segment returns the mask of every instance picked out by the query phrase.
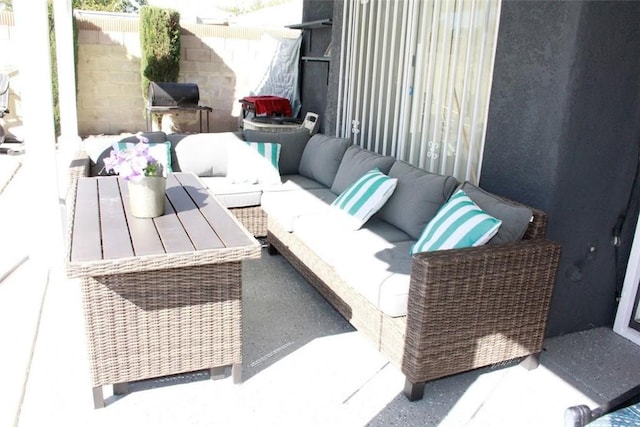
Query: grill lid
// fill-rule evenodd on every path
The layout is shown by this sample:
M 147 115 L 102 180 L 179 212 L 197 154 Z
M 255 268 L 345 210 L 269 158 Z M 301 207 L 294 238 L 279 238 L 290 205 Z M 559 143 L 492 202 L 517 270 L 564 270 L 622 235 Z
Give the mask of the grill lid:
M 149 107 L 193 107 L 198 105 L 199 101 L 199 90 L 197 84 L 193 83 L 159 82 L 150 82 L 148 90 L 148 101 Z

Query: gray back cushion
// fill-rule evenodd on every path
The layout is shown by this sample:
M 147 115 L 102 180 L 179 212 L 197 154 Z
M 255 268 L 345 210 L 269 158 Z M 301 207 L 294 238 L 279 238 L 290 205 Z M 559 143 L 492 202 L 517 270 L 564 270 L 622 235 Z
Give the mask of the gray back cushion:
M 454 177 L 440 175 L 428 172 L 401 161 L 397 161 L 391 166 L 388 176 L 399 179 L 396 188 L 391 197 L 377 214 L 377 218 L 382 219 L 399 228 L 417 240 L 427 224 L 436 214 L 442 205 L 447 201 L 458 185 L 457 181 Z
M 527 229 L 533 214 L 532 210 L 526 206 L 515 203 L 488 192 L 468 182 L 466 182 L 460 187 L 468 196 L 476 204 L 484 211 L 490 215 L 501 220 L 502 223 L 497 233 L 488 243 L 493 244 L 516 242 L 522 239 Z
M 279 162 L 279 170 L 282 175 L 291 174 L 298 174 L 299 166 L 303 152 L 310 137 L 308 129 L 304 128 L 299 130 L 282 132 L 276 132 L 249 130 L 244 130 L 244 139 L 249 142 L 268 142 L 279 143 L 281 147 Z
M 350 139 L 328 136 L 321 134 L 316 134 L 309 139 L 305 148 L 301 159 L 298 173 L 319 182 L 327 187 L 331 187 L 342 159 L 347 149 L 351 144 Z
M 348 186 L 355 182 L 367 172 L 377 167 L 383 173 L 387 175 L 396 158 L 389 156 L 384 156 L 361 148 L 355 145 L 350 145 L 346 151 L 342 159 L 331 188 L 332 192 L 338 195 L 342 193 Z

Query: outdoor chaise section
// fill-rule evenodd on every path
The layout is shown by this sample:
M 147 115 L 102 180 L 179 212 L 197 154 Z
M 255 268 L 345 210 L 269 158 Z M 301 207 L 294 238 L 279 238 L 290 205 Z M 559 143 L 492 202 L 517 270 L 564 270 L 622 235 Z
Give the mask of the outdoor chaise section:
M 251 187 L 243 187 L 240 195 L 231 191 L 238 183 L 230 183 L 222 173 L 229 164 L 213 164 L 233 157 L 220 150 L 213 160 L 213 146 L 189 155 L 213 167 L 200 169 L 197 162 L 187 166 L 183 150 L 189 147 L 184 136 L 169 136 L 174 170 L 195 172 L 256 236 L 262 235 L 264 225 L 253 229 L 238 211 L 254 210 L 262 222 L 266 218 L 266 233 L 271 253 L 280 253 L 357 329 L 368 337 L 378 350 L 400 369 L 406 377 L 405 393 L 411 401 L 422 398 L 426 381 L 498 363 L 526 357 L 524 367 L 535 368 L 542 348 L 550 302 L 560 253 L 560 246 L 544 238 L 547 221 L 545 213 L 486 192 L 468 182 L 460 183 L 454 178 L 430 173 L 398 160 L 359 148 L 348 140 L 319 134 L 312 136 L 265 132 L 247 130 L 243 133 L 203 134 L 196 137 L 211 144 L 242 144 L 242 139 L 250 141 L 277 142 L 281 144 L 279 167 L 282 183 L 256 182 L 257 198 L 248 197 Z M 422 232 L 455 191 L 462 189 L 486 213 L 502 222 L 497 234 L 484 246 L 411 253 Z M 395 188 L 380 210 L 358 228 L 346 227 L 331 204 L 364 175 L 372 170 L 396 181 Z M 95 159 L 90 168 L 86 153 L 83 161 L 75 161 L 74 175 L 97 172 Z M 215 178 L 223 184 L 216 188 Z M 203 147 L 204 141 L 193 145 Z

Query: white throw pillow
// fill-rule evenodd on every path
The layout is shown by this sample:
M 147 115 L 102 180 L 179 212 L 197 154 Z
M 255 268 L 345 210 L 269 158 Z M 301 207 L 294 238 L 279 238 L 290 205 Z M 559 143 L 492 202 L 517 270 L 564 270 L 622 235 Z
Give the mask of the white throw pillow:
M 279 169 L 279 161 L 281 149 L 281 145 L 279 143 L 257 142 L 247 142 L 247 144 L 255 150 L 265 161 L 259 160 L 259 167 L 258 182 L 265 184 L 272 184 L 281 183 L 281 179 Z
M 427 224 L 419 239 L 411 248 L 411 255 L 421 252 L 479 246 L 489 241 L 497 232 L 502 222 L 481 210 L 462 190 L 457 190 L 440 209 L 433 219 Z
M 385 203 L 391 196 L 397 185 L 397 178 L 391 178 L 383 173 L 376 167 L 365 174 L 355 182 L 348 187 L 338 196 L 330 206 L 329 213 L 350 230 L 356 230 L 362 227 L 372 215 L 376 213 Z
M 256 183 L 267 184 L 281 184 L 281 179 L 278 167 L 281 145 L 276 143 L 248 142 L 246 143 L 230 144 L 229 149 L 229 161 L 227 167 L 227 177 L 234 183 L 248 183 L 252 184 Z

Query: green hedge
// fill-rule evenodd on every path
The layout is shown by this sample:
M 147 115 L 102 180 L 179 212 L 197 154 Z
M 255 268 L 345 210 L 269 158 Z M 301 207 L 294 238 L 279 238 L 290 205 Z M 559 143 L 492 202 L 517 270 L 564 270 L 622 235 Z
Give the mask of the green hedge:
M 60 113 L 59 98 L 58 81 L 57 58 L 55 32 L 55 21 L 52 0 L 48 2 L 49 37 L 50 47 L 50 51 L 52 86 L 52 93 L 54 116 L 54 130 L 56 136 L 60 136 L 61 131 L 60 126 Z M 74 63 L 76 90 L 76 97 L 77 95 L 77 88 L 78 74 L 77 70 L 78 60 L 78 37 L 77 23 L 75 17 L 72 17 L 73 44 L 74 54 Z
M 181 30 L 179 22 L 180 16 L 176 10 L 149 6 L 145 6 L 140 9 L 140 32 L 142 88 L 143 96 L 146 102 L 149 82 L 176 82 L 179 72 L 180 50 L 180 34 Z
M 50 48 L 50 59 L 52 83 L 52 95 L 54 119 L 54 131 L 56 136 L 60 136 L 60 118 L 59 95 L 58 86 L 57 63 L 54 14 L 52 1 L 48 1 L 49 38 Z

